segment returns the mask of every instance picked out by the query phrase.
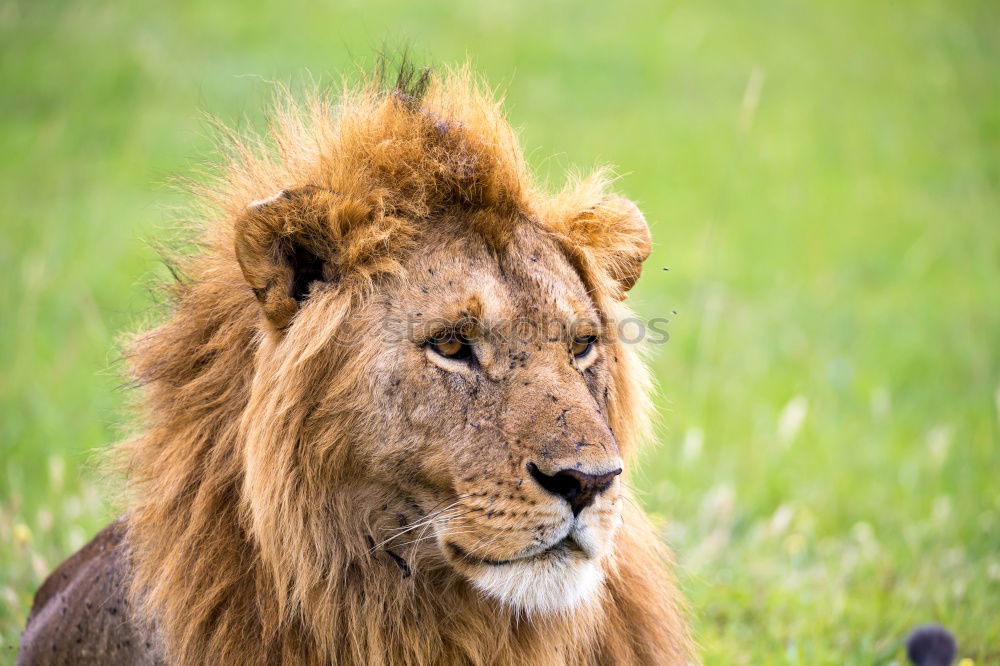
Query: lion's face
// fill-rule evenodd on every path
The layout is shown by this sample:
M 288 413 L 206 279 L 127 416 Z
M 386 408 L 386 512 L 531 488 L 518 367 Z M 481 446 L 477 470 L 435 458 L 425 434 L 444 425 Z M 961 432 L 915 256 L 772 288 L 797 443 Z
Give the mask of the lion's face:
M 460 574 L 481 592 L 520 612 L 547 613 L 569 610 L 597 593 L 621 517 L 622 454 L 611 424 L 619 410 L 632 410 L 621 381 L 614 381 L 624 352 L 607 317 L 608 298 L 619 298 L 632 286 L 649 251 L 648 228 L 634 204 L 612 196 L 564 214 L 561 226 L 551 210 L 543 223 L 521 217 L 502 241 L 475 230 L 503 228 L 504 220 L 481 211 L 469 221 L 458 211 L 414 224 L 397 219 L 371 221 L 334 191 L 309 186 L 253 204 L 239 224 L 236 255 L 274 333 L 259 356 L 252 402 L 246 411 L 247 465 L 245 496 L 261 544 L 278 544 L 273 536 L 306 521 L 321 530 L 323 512 L 295 505 L 323 506 L 325 488 L 373 494 L 384 515 L 359 519 L 373 552 L 382 547 L 398 562 L 430 559 Z M 406 252 L 385 255 L 387 234 L 410 233 Z M 320 532 L 309 532 L 310 557 L 325 562 L 327 549 Z M 364 281 L 372 266 L 389 267 L 380 279 Z M 286 555 L 280 548 L 266 555 L 280 568 Z M 363 291 L 351 291 L 350 282 L 361 280 Z
M 423 514 L 409 521 L 418 536 L 431 533 L 442 558 L 487 595 L 526 612 L 549 612 L 571 608 L 594 593 L 600 586 L 602 565 L 620 521 L 622 459 L 606 417 L 609 379 L 606 335 L 598 312 L 578 276 L 553 241 L 528 228 L 518 232 L 508 251 L 498 257 L 472 235 L 448 234 L 445 224 L 437 241 L 412 256 L 405 278 L 369 306 L 364 326 L 380 326 L 385 336 L 366 374 L 373 394 L 370 418 L 381 423 L 372 445 L 379 453 L 369 458 L 372 474 L 418 501 Z

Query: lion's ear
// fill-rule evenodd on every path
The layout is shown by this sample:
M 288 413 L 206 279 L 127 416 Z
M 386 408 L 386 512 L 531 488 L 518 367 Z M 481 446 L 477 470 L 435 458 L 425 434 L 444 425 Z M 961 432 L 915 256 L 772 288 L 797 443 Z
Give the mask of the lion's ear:
M 589 272 L 605 283 L 612 296 L 618 300 L 623 300 L 640 276 L 642 265 L 651 252 L 651 236 L 644 216 L 632 201 L 618 196 L 606 196 L 596 204 L 569 220 L 562 232 L 572 246 L 571 251 L 582 256 Z
M 235 225 L 235 253 L 243 274 L 260 304 L 265 318 L 278 330 L 285 328 L 308 295 L 314 282 L 332 280 L 333 249 L 330 239 L 330 219 L 336 203 L 336 193 L 318 187 L 309 186 L 301 188 L 284 190 L 268 198 L 250 203 Z

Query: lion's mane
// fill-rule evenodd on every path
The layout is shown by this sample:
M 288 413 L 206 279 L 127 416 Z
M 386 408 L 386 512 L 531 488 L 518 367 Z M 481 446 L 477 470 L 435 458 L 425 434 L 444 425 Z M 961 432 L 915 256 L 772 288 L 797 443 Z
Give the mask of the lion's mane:
M 200 191 L 204 205 L 198 250 L 183 258 L 165 322 L 130 339 L 128 359 L 143 396 L 138 433 L 118 449 L 127 471 L 128 542 L 134 599 L 155 624 L 173 662 L 184 664 L 357 663 L 374 664 L 664 663 L 687 655 L 687 635 L 663 563 L 666 556 L 641 512 L 631 505 L 601 600 L 571 614 L 527 620 L 460 590 L 454 576 L 429 568 L 399 584 L 400 571 L 371 566 L 366 544 L 341 536 L 374 521 L 384 498 L 378 491 L 333 493 L 317 484 L 314 469 L 294 469 L 295 461 L 273 460 L 275 477 L 288 483 L 280 496 L 248 497 L 245 450 L 255 433 L 294 438 L 309 446 L 303 425 L 311 408 L 311 364 L 340 362 L 320 345 L 360 301 L 378 292 L 379 280 L 402 271 L 402 258 L 415 241 L 411 219 L 432 219 L 439 210 L 461 207 L 470 228 L 498 248 L 510 239 L 518 213 L 540 218 L 556 233 L 577 238 L 572 258 L 605 311 L 621 314 L 612 283 L 588 268 L 598 263 L 613 270 L 617 257 L 613 241 L 588 244 L 590 220 L 569 213 L 600 205 L 606 183 L 600 175 L 579 180 L 552 196 L 532 184 L 515 137 L 495 101 L 464 70 L 438 75 L 405 70 L 393 85 L 348 86 L 333 100 L 319 93 L 303 106 L 280 104 L 269 140 L 231 137 L 221 178 Z M 260 359 L 274 329 L 261 318 L 261 308 L 234 255 L 234 226 L 250 202 L 298 185 L 317 185 L 337 192 L 345 202 L 333 225 L 342 280 L 324 329 L 299 332 L 285 366 L 262 373 Z M 633 350 L 621 346 L 608 417 L 625 456 L 633 458 L 646 424 L 646 378 Z M 339 372 L 345 404 L 357 399 L 358 373 L 347 361 Z M 349 442 L 352 428 L 367 427 L 344 417 L 340 441 Z M 263 502 L 271 521 L 257 522 L 249 507 Z

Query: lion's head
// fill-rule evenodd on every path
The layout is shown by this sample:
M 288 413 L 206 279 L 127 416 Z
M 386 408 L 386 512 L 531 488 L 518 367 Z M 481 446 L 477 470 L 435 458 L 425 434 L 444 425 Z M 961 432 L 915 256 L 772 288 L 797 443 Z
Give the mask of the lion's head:
M 643 376 L 634 351 L 618 339 L 616 325 L 626 312 L 622 303 L 651 247 L 647 225 L 634 203 L 608 193 L 601 174 L 574 182 L 555 196 L 533 187 L 512 133 L 495 105 L 463 74 L 413 76 L 385 91 L 372 86 L 344 94 L 335 108 L 316 101 L 308 119 L 287 111 L 279 124 L 277 161 L 241 146 L 213 198 L 219 213 L 208 231 L 209 249 L 192 261 L 171 320 L 133 343 L 136 373 L 147 386 L 148 430 L 128 447 L 135 496 L 130 521 L 136 593 L 163 624 L 167 644 L 180 659 L 235 656 L 247 630 L 273 642 L 270 652 L 303 659 L 399 658 L 417 664 L 417 645 L 469 658 L 471 648 L 439 622 L 431 638 L 405 623 L 460 612 L 515 623 L 501 630 L 483 623 L 480 632 L 518 632 L 517 617 L 552 631 L 562 617 L 594 632 L 617 616 L 607 583 L 659 572 L 629 573 L 628 561 L 654 548 L 643 538 L 621 536 L 626 495 L 621 479 L 645 422 Z M 350 648 L 328 637 L 366 631 L 365 622 L 387 626 Z M 679 654 L 684 639 L 671 599 L 654 608 L 676 625 L 672 644 Z M 198 602 L 178 590 L 200 580 Z M 249 608 L 260 621 L 239 625 Z

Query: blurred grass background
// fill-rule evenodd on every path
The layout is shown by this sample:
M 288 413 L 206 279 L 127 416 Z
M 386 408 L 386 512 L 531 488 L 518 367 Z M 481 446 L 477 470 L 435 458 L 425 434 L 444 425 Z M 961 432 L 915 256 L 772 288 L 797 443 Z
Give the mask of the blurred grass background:
M 674 548 L 706 664 L 903 664 L 901 640 L 915 623 L 938 620 L 957 632 L 962 655 L 983 664 L 1000 661 L 1000 5 L 961 1 L 797 3 L 786 0 L 719 2 L 303 2 L 62 2 L 1 0 L 0 11 L 0 662 L 11 661 L 33 592 L 46 573 L 115 514 L 95 454 L 119 436 L 125 410 L 115 336 L 148 320 L 148 284 L 164 274 L 148 242 L 169 237 L 174 207 L 185 203 L 166 183 L 203 166 L 213 150 L 205 112 L 241 128 L 259 128 L 275 82 L 335 79 L 384 44 L 408 43 L 422 61 L 452 63 L 471 57 L 488 80 L 507 90 L 509 113 L 538 172 L 556 184 L 565 167 L 611 162 L 622 169 L 621 190 L 642 203 L 657 245 L 632 302 L 644 316 L 669 316 L 671 341 L 651 351 L 660 390 L 660 442 L 636 480 Z

